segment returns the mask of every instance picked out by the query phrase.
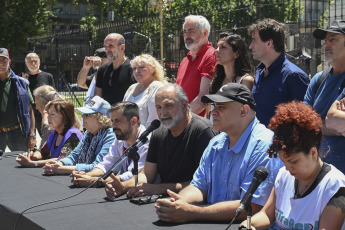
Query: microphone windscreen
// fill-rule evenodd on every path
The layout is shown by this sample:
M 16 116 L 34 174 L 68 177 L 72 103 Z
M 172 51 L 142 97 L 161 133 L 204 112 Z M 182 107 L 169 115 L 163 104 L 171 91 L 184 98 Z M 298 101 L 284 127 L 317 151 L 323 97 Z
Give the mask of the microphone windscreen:
M 267 177 L 269 173 L 267 169 L 268 168 L 266 168 L 262 166 L 261 166 L 257 168 L 254 173 L 254 177 L 258 178 L 261 182 L 265 180 Z
M 152 121 L 150 125 L 155 129 L 156 129 L 160 126 L 161 122 L 157 119 L 156 119 Z

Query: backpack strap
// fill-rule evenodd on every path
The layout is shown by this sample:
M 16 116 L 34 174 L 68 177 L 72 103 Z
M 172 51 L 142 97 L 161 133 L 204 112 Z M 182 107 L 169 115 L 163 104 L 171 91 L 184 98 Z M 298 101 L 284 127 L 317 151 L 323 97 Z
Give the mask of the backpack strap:
M 318 80 L 316 84 L 315 94 L 317 93 L 319 88 L 322 83 L 326 78 L 331 71 L 332 73 L 333 68 L 331 67 L 328 68 L 324 70 L 323 71 L 321 76 Z M 343 84 L 345 88 L 345 80 L 342 85 L 343 87 Z

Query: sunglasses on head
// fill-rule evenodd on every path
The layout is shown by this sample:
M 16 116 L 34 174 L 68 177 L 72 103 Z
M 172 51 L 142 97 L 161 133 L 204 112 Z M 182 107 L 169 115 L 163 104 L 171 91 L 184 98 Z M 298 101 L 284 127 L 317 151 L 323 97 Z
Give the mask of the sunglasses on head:
M 94 114 L 95 113 L 91 113 L 89 114 L 82 114 L 85 115 L 87 117 L 88 117 Z

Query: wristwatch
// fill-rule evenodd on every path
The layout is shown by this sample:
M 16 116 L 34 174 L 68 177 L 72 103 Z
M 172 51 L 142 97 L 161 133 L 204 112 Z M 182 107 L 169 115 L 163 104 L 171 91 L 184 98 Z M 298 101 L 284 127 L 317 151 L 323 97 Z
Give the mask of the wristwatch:
M 99 178 L 99 180 L 98 178 L 96 184 L 98 188 L 99 186 L 99 188 L 103 187 L 103 182 L 102 178 Z
M 38 167 L 38 162 L 36 160 L 34 163 L 35 167 Z
M 31 134 L 28 136 L 36 138 L 36 135 L 35 134 Z

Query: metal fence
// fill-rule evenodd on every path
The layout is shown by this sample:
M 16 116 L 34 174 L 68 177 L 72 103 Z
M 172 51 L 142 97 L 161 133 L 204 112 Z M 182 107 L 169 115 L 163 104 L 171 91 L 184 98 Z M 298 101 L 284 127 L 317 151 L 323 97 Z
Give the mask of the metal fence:
M 179 64 L 188 52 L 184 45 L 182 27 L 184 17 L 189 14 L 197 14 L 205 16 L 210 22 L 211 28 L 209 40 L 215 45 L 218 33 L 225 30 L 239 34 L 245 38 L 248 45 L 251 41 L 247 34 L 248 26 L 257 20 L 269 17 L 285 23 L 287 27 L 287 52 L 289 59 L 298 65 L 306 72 L 312 76 L 318 71 L 317 66 L 323 63 L 321 41 L 313 39 L 312 32 L 319 27 L 327 27 L 333 20 L 343 18 L 345 13 L 345 3 L 341 0 L 254 0 L 252 4 L 247 5 L 238 0 L 235 7 L 221 7 L 215 6 L 211 9 L 200 9 L 182 14 L 178 14 L 172 11 L 164 13 L 164 67 L 168 78 L 174 82 Z M 42 37 L 30 38 L 28 44 L 28 50 L 37 52 L 41 56 L 42 69 L 53 74 L 59 89 L 64 87 L 67 83 L 75 83 L 77 75 L 82 66 L 84 57 L 93 54 L 96 49 L 103 46 L 103 40 L 107 34 L 114 32 L 123 34 L 126 41 L 126 55 L 130 58 L 142 53 L 150 53 L 160 60 L 160 39 L 159 28 L 160 22 L 158 14 L 145 17 L 135 17 L 98 26 L 92 31 L 74 30 L 62 33 L 57 33 Z

